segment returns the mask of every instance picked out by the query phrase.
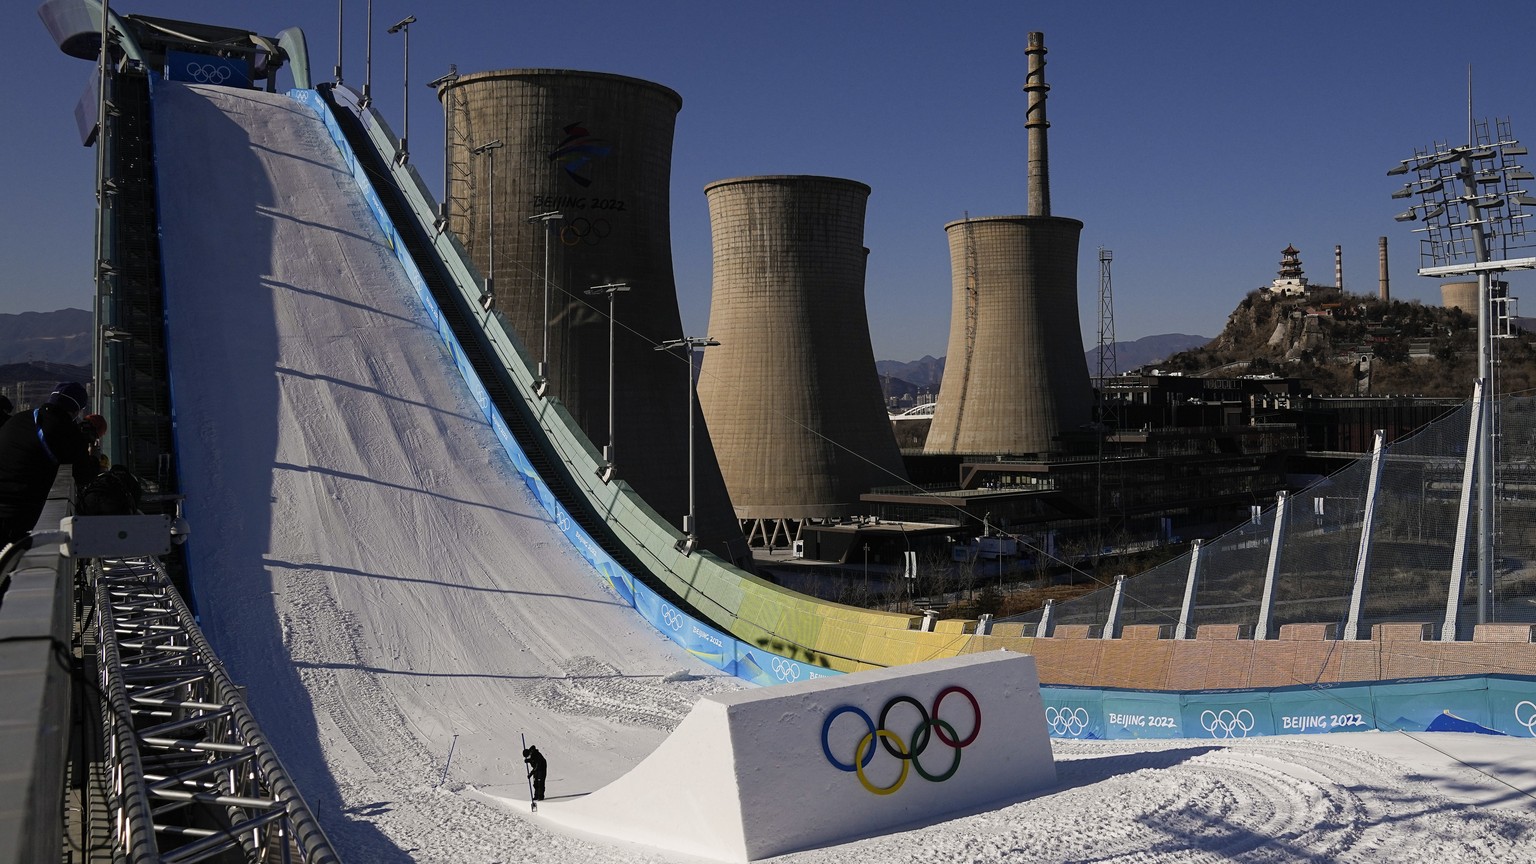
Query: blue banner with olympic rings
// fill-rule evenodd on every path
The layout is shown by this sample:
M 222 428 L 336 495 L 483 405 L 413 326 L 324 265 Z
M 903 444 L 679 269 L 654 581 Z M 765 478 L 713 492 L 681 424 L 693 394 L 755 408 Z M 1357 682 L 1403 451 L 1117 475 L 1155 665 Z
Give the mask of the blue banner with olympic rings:
M 1460 731 L 1536 738 L 1536 676 L 1478 675 L 1342 683 L 1269 689 L 1169 692 L 1059 686 L 1041 686 L 1051 737 L 1065 739 L 1189 738 L 1226 739 L 1263 736 L 1368 731 Z

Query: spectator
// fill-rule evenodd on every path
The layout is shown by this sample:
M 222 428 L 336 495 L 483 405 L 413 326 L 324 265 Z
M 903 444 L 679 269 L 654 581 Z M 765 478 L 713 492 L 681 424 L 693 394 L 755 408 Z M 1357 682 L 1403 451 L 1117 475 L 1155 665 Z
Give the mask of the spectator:
M 14 411 L 13 403 L 4 395 L 0 395 L 0 427 L 6 422 Z
M 45 505 L 61 464 L 71 465 L 75 484 L 83 484 L 101 472 L 92 450 L 92 441 L 78 428 L 88 400 L 83 386 L 73 381 L 58 384 L 43 405 L 31 411 L 12 415 L 0 428 L 0 543 L 10 543 L 23 537 L 33 529 Z

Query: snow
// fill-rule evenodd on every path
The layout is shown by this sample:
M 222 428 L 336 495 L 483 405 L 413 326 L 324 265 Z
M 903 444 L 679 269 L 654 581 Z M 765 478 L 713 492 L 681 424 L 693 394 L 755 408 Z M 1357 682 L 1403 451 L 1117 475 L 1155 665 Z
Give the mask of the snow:
M 550 756 L 549 796 L 585 795 L 620 777 L 655 750 L 701 696 L 743 688 L 662 638 L 604 589 L 525 492 L 415 303 L 403 276 L 318 121 L 285 96 L 161 83 L 155 107 L 172 379 L 191 538 L 188 551 L 201 623 L 339 851 L 352 862 L 602 862 L 678 860 L 638 846 L 618 846 L 554 829 L 537 816 L 495 801 L 528 797 L 519 751 L 523 733 Z M 1465 735 L 1354 733 L 1235 741 L 1054 742 L 1059 784 L 1049 792 L 993 810 L 778 859 L 786 862 L 929 861 L 1536 861 L 1536 740 Z

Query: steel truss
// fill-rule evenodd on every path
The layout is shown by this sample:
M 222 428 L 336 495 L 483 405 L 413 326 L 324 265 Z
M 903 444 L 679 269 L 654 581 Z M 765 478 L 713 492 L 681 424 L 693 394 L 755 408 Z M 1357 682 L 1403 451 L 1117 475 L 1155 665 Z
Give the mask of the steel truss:
M 332 864 L 338 857 L 257 725 L 242 696 L 221 665 L 158 560 L 147 558 L 92 561 L 106 758 L 111 771 L 110 806 L 116 850 L 130 864 L 179 864 L 204 861 L 301 862 Z

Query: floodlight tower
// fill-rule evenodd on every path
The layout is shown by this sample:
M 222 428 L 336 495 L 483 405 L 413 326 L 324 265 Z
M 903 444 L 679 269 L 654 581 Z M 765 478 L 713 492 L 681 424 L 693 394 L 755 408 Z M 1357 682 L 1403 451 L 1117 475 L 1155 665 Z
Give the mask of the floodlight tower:
M 1391 196 L 1398 199 L 1417 198 L 1417 202 L 1394 217 L 1398 221 L 1422 221 L 1425 225 L 1412 230 L 1422 234 L 1420 276 L 1437 277 L 1476 274 L 1478 283 L 1478 382 L 1482 396 L 1474 404 L 1479 432 L 1476 447 L 1478 602 L 1478 623 L 1489 621 L 1492 601 L 1493 419 L 1491 392 L 1492 274 L 1517 269 L 1536 269 L 1536 257 L 1511 257 L 1512 250 L 1533 247 L 1524 224 L 1536 202 L 1518 184 L 1536 178 L 1514 160 L 1529 152 L 1513 138 L 1507 119 L 1474 123 L 1469 116 L 1468 145 L 1453 146 L 1443 142 L 1418 151 L 1388 171 L 1389 176 L 1417 175 Z M 1465 543 L 1458 541 L 1458 558 Z

